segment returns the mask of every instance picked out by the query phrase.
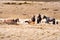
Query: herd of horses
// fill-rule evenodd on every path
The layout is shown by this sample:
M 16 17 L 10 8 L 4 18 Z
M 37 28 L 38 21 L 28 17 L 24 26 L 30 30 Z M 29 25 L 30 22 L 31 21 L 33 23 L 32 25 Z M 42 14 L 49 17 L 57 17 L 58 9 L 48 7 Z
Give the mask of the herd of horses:
M 33 15 L 33 17 L 31 18 L 31 21 L 25 21 L 25 22 L 28 22 L 29 24 L 32 22 L 34 23 L 36 22 L 37 24 L 41 23 L 44 18 L 46 20 L 45 23 L 50 24 L 50 22 L 52 22 L 52 24 L 54 25 L 54 24 L 58 24 L 58 21 L 57 22 L 55 18 L 52 18 L 44 15 L 43 17 L 39 14 L 36 19 L 35 15 Z M 37 20 L 36 20 L 37 19 Z
M 44 15 L 43 17 L 39 14 L 37 17 L 37 18 L 36 17 L 34 14 L 33 17 L 31 18 L 31 20 L 27 20 L 23 22 L 30 24 L 31 23 L 35 24 L 35 21 L 37 24 L 40 24 L 44 18 L 46 20 L 45 23 L 50 24 L 50 22 L 52 22 L 52 24 L 58 24 L 58 21 L 57 22 L 55 18 L 52 18 Z M 16 19 L 8 19 L 3 21 L 3 23 L 5 23 L 5 24 L 18 24 L 18 22 L 21 22 L 19 21 L 19 18 L 16 18 Z M 36 20 L 36 19 L 38 19 Z M 1 20 L 0 21 L 1 21 Z M 23 21 L 23 20 L 22 21 Z
M 33 23 L 34 22 L 35 24 L 35 20 L 37 23 L 37 24 L 41 23 L 43 19 L 45 19 L 45 23 L 50 24 L 51 21 L 53 25 L 54 24 L 58 24 L 58 21 L 55 20 L 57 19 L 49 17 L 44 15 L 43 17 L 39 14 L 37 17 L 37 18 L 35 18 L 35 14 L 31 19 Z M 37 19 L 37 22 L 36 20 Z

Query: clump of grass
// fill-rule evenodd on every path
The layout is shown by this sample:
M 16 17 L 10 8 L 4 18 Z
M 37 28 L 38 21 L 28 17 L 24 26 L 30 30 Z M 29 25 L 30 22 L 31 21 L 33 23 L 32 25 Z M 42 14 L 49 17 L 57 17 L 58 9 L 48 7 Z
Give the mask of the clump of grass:
M 58 11 L 58 9 L 54 9 L 53 11 Z
M 26 1 L 22 4 L 30 4 L 32 3 L 27 3 Z
M 22 3 L 19 3 L 19 5 L 22 5 Z
M 56 12 L 53 13 L 56 14 Z
M 0 31 L 0 38 L 3 39 L 4 39 L 5 34 L 2 34 Z
M 4 37 L 0 37 L 2 39 L 4 39 Z
M 41 34 L 44 35 L 44 33 Z
M 41 26 L 40 29 L 43 29 Z
M 49 8 L 42 8 L 42 10 L 49 10 Z
M 11 3 L 9 2 L 5 3 L 2 4 L 7 4 L 10 5 L 8 4 L 16 5 L 16 3 L 14 2 Z
M 28 15 L 24 13 L 23 15 Z
M 14 5 L 19 5 L 26 4 L 31 4 L 26 2 L 26 1 L 23 3 L 18 3 L 18 4 L 15 2 L 10 2 L 4 3 L 2 4 Z
M 48 30 L 47 33 L 50 33 Z
M 13 5 L 16 5 L 16 3 L 14 2 L 10 3 Z
M 0 12 L 1 15 L 3 12 Z
M 10 38 L 10 36 L 7 36 L 7 38 Z
M 6 2 L 8 3 L 2 3 L 5 4 L 10 4 L 10 2 Z
M 51 34 L 54 35 L 55 35 L 55 33 Z

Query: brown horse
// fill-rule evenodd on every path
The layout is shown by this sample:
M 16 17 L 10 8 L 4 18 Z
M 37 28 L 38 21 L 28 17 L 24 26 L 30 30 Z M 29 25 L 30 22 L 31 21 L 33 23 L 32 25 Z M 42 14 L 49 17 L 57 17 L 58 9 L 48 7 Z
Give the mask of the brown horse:
M 10 19 L 4 20 L 4 23 L 9 24 L 17 24 L 18 21 L 19 23 L 19 19 L 18 18 L 16 19 Z
M 29 20 L 24 22 L 27 23 L 31 25 L 35 24 L 36 23 L 31 20 Z

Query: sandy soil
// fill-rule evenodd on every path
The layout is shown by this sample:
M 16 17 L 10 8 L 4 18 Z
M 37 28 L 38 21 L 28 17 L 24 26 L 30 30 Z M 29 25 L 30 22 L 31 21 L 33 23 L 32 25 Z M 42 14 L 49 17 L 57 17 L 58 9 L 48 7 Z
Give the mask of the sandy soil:
M 0 25 L 0 40 L 60 40 L 60 25 L 55 25 L 45 24 L 41 24 L 39 25 Z
M 60 19 L 60 2 L 38 2 L 40 3 L 37 2 L 33 2 L 32 4 L 32 2 L 29 4 L 23 4 L 19 5 L 18 6 L 19 2 L 15 2 L 18 4 L 16 5 L 11 5 L 1 4 L 5 2 L 1 2 L 0 7 L 0 18 L 31 18 L 33 16 L 31 15 L 36 15 L 40 14 L 45 15 L 52 17 L 55 17 L 56 19 Z
M 0 40 L 60 40 L 60 24 L 56 25 L 48 24 L 42 24 L 36 25 L 38 24 L 32 25 L 26 24 L 14 25 L 0 24 Z M 38 15 L 40 13 L 42 15 L 46 15 L 51 17 L 55 17 L 56 19 L 60 19 L 60 3 L 58 2 L 41 2 L 37 3 L 39 2 L 34 3 L 36 2 L 27 4 L 18 5 L 19 2 L 15 2 L 18 4 L 16 5 L 12 5 L 2 4 L 5 2 L 1 2 L 0 7 L 0 18 L 22 18 L 20 19 L 30 18 L 34 15 Z

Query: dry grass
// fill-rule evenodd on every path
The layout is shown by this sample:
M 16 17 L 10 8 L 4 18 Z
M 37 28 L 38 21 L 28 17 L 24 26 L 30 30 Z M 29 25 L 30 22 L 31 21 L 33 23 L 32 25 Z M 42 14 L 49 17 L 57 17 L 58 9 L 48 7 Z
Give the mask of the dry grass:
M 60 28 L 59 25 L 50 25 L 42 24 L 44 25 L 40 24 L 42 25 L 16 25 L 18 26 L 14 25 L 0 25 L 0 40 L 59 40 L 60 38 L 60 30 L 59 32 Z
M 1 4 L 0 8 L 0 18 L 31 18 L 33 14 L 34 15 L 41 14 L 41 15 L 45 15 L 56 18 L 56 19 L 60 19 L 59 16 L 60 18 L 60 6 L 59 8 L 60 3 L 58 2 L 38 2 L 40 3 L 36 2 L 37 3 L 33 2 L 29 2 L 31 3 L 30 5 L 28 2 L 24 2 L 23 4 L 20 2 L 15 2 L 17 3 L 13 2 L 13 3 L 14 4 L 8 5 L 2 4 L 2 1 L 1 3 L 0 6 Z M 17 5 L 12 5 L 15 4 Z M 11 3 L 12 3 L 12 2 L 11 1 Z M 9 3 L 8 2 L 8 4 L 9 4 Z M 24 15 L 25 14 L 27 15 Z
M 0 24 L 0 40 L 60 40 L 60 24 L 56 25 L 48 24 L 43 24 L 35 25 L 37 24 L 33 25 L 25 25 L 27 24 L 14 25 Z M 55 17 L 56 19 L 60 19 L 60 3 L 58 2 L 38 2 L 40 3 L 36 2 L 37 3 L 34 2 L 30 4 L 25 4 L 27 3 L 20 5 L 9 5 L 1 4 L 4 2 L 1 2 L 0 7 L 0 18 L 20 18 L 25 19 L 26 18 L 30 18 L 34 15 L 36 15 L 40 13 L 42 15 L 46 15 L 51 17 Z M 14 2 L 13 4 L 15 4 Z M 17 1 L 17 3 L 18 3 L 18 2 Z M 9 3 L 8 2 L 8 4 L 9 4 Z

